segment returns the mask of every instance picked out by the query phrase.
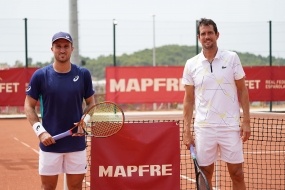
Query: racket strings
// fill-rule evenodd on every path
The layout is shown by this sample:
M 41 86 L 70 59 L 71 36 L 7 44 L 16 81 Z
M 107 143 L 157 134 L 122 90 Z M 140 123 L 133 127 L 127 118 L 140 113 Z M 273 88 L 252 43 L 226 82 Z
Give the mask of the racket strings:
M 97 137 L 103 137 L 110 136 L 116 133 L 121 129 L 122 125 L 122 123 L 120 122 L 92 122 L 91 125 L 91 134 Z
M 201 190 L 209 190 L 209 187 L 206 180 L 202 174 L 200 173 L 199 173 L 197 181 L 198 189 Z
M 97 137 L 105 137 L 110 136 L 116 133 L 122 128 L 124 121 L 124 116 L 123 112 L 119 107 L 114 104 L 110 103 L 101 103 L 103 104 L 99 104 L 87 112 L 90 116 L 90 119 L 87 125 L 87 130 L 93 135 Z

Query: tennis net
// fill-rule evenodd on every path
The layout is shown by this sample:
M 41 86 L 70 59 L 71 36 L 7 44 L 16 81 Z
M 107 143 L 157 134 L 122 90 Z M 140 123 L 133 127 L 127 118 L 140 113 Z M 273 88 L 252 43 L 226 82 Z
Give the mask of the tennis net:
M 284 130 L 285 123 L 285 119 L 275 118 L 252 117 L 251 120 L 252 133 L 250 138 L 244 145 L 244 172 L 246 185 L 247 189 L 265 189 L 276 190 L 285 189 L 285 128 Z M 183 119 L 176 121 L 179 123 L 180 131 L 180 189 L 183 190 L 195 189 L 195 172 L 192 160 L 188 151 L 185 147 L 182 141 L 182 137 L 184 126 Z M 215 171 L 212 182 L 213 188 L 217 190 L 227 190 L 232 189 L 231 179 L 228 173 L 226 163 L 220 160 L 215 163 Z M 87 143 L 89 170 L 85 177 L 83 185 L 83 189 L 90 189 L 90 184 L 91 148 L 90 137 L 87 138 Z M 128 123 L 145 122 L 143 123 L 160 122 L 165 122 L 171 120 L 139 120 L 135 121 L 127 121 Z

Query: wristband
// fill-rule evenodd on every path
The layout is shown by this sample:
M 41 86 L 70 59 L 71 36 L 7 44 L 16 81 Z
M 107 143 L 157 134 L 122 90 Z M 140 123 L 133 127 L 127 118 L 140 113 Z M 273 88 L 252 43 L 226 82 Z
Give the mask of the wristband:
M 35 122 L 37 123 L 34 123 L 32 127 L 37 136 L 38 136 L 44 132 L 46 132 L 45 128 L 43 126 L 40 122 Z

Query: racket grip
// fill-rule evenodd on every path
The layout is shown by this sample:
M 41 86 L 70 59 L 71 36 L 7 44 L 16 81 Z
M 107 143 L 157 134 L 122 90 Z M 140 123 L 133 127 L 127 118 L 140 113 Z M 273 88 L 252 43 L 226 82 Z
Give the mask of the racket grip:
M 73 135 L 71 134 L 73 133 L 69 130 L 67 131 L 62 133 L 54 136 L 53 137 L 54 140 L 58 140 L 67 136 Z
M 196 156 L 194 148 L 192 144 L 190 146 L 190 150 L 192 158 L 195 159 L 196 159 Z

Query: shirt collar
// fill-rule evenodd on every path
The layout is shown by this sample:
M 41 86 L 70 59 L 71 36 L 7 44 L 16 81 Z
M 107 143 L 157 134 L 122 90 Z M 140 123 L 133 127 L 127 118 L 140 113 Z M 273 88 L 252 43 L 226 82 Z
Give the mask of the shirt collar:
M 219 47 L 218 50 L 216 54 L 214 59 L 219 59 L 221 54 L 221 51 Z M 207 61 L 207 60 L 204 55 L 203 53 L 203 49 L 202 49 L 200 54 L 201 58 L 200 56 L 201 60 L 202 61 Z

